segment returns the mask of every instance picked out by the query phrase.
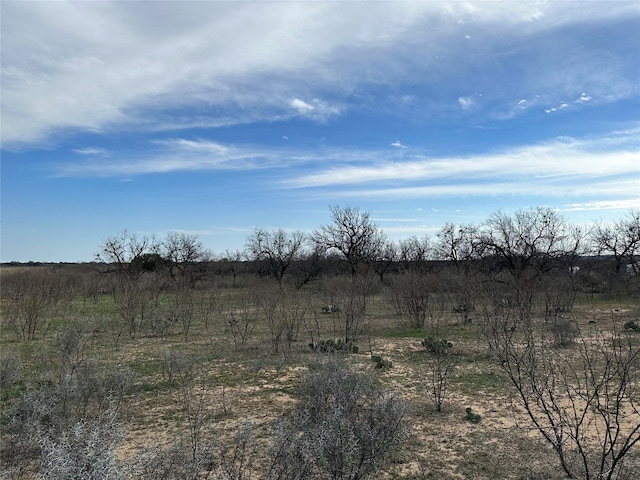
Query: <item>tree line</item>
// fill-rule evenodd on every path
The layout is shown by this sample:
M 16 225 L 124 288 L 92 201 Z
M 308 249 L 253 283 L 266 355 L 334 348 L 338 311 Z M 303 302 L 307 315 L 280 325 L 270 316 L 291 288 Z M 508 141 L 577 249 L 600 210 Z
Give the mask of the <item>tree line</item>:
M 248 236 L 243 250 L 228 250 L 218 256 L 204 248 L 197 235 L 173 232 L 162 239 L 151 237 L 138 237 L 125 231 L 104 241 L 96 257 L 97 261 L 109 265 L 125 276 L 139 276 L 147 272 L 164 270 L 172 280 L 194 282 L 203 272 L 194 267 L 210 262 L 233 273 L 240 263 L 249 263 L 253 273 L 272 277 L 280 283 L 296 267 L 297 280 L 304 283 L 324 273 L 349 272 L 352 276 L 373 271 L 383 279 L 385 272 L 424 268 L 431 262 L 447 262 L 457 268 L 472 261 L 492 260 L 491 268 L 508 270 L 516 276 L 540 275 L 560 266 L 577 267 L 582 256 L 605 260 L 613 275 L 640 275 L 640 210 L 631 209 L 620 219 L 612 223 L 597 222 L 591 225 L 572 225 L 558 211 L 545 207 L 519 210 L 513 213 L 497 212 L 481 223 L 458 224 L 447 223 L 433 236 L 414 236 L 398 241 L 390 241 L 368 212 L 352 207 L 331 207 L 331 223 L 320 227 L 309 234 L 299 231 L 257 228 Z

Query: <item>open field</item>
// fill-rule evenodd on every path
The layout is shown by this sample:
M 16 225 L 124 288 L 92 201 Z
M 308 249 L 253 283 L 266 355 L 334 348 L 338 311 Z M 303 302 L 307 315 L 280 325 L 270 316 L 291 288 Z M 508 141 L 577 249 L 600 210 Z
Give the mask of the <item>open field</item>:
M 16 466 L 10 446 L 24 449 L 24 438 L 13 446 L 15 408 L 27 393 L 50 387 L 60 392 L 84 372 L 84 397 L 69 396 L 68 418 L 85 420 L 112 410 L 118 412 L 114 424 L 123 432 L 114 445 L 117 464 L 133 463 L 140 451 L 170 445 L 192 445 L 195 431 L 200 445 L 212 443 L 221 451 L 231 451 L 240 431 L 251 431 L 251 440 L 245 447 L 249 460 L 234 470 L 236 478 L 260 478 L 267 463 L 272 429 L 276 421 L 290 414 L 297 404 L 300 381 L 309 366 L 336 357 L 369 376 L 408 406 L 404 418 L 405 434 L 375 477 L 395 479 L 567 479 L 551 446 L 533 426 L 519 403 L 504 367 L 488 347 L 485 322 L 479 306 L 463 324 L 448 296 L 439 297 L 433 289 L 424 325 L 412 325 L 407 315 L 399 314 L 393 303 L 393 277 L 382 283 L 374 276 L 367 285 L 366 308 L 350 336 L 358 352 L 328 354 L 312 350 L 311 344 L 344 338 L 344 306 L 332 285 L 338 279 L 324 278 L 295 289 L 277 286 L 273 280 L 246 275 L 210 278 L 184 293 L 147 284 L 130 312 L 110 287 L 93 285 L 92 273 L 68 266 L 47 272 L 66 280 L 62 293 L 44 306 L 33 338 L 21 338 L 8 316 L 14 314 L 11 295 L 2 295 L 2 345 L 3 475 L 7 478 L 35 478 L 38 472 L 37 452 Z M 629 295 L 608 296 L 577 293 L 573 307 L 562 315 L 580 329 L 566 346 L 552 348 L 579 363 L 579 343 L 610 339 L 614 329 L 636 354 L 640 346 L 640 333 L 622 329 L 624 324 L 640 318 L 640 301 Z M 446 359 L 454 359 L 440 411 L 435 408 L 431 381 L 434 365 L 422 340 L 431 335 L 452 343 Z M 618 478 L 640 478 L 640 454 L 637 447 L 628 454 Z M 533 328 L 537 334 L 552 338 L 540 304 L 533 303 Z M 621 417 L 623 433 L 640 424 L 640 415 L 631 411 Z M 2 268 L 3 284 L 12 275 L 24 275 L 29 269 Z M 640 401 L 636 374 L 628 391 L 633 401 Z M 378 369 L 373 354 L 393 364 Z M 295 310 L 292 326 L 277 324 Z M 228 473 L 209 473 L 212 478 L 232 478 Z M 466 408 L 481 417 L 471 422 Z M 93 368 L 91 376 L 85 366 Z

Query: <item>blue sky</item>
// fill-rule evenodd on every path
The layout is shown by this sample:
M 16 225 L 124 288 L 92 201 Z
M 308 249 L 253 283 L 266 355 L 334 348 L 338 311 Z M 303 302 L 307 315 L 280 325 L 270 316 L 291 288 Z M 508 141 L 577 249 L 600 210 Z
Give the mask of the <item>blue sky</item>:
M 445 222 L 481 222 L 494 212 L 550 205 L 575 223 L 618 220 L 631 208 L 640 208 L 640 4 L 636 2 L 193 2 L 13 2 L 1 1 L 2 261 L 90 261 L 104 239 L 125 230 L 140 235 L 163 235 L 171 231 L 197 233 L 202 243 L 216 254 L 241 248 L 254 227 L 310 231 L 330 221 L 330 206 L 355 206 L 369 212 L 391 240 L 435 234 Z

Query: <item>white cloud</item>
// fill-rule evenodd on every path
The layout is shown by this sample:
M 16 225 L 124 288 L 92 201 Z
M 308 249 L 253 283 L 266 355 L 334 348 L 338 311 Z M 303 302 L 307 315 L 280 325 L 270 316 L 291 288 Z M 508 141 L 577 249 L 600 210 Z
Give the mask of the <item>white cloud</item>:
M 315 107 L 299 99 L 294 99 L 292 100 L 291 100 L 290 104 L 294 109 L 298 111 L 299 114 L 304 115 L 310 114 L 315 108 Z
M 578 140 L 564 139 L 487 154 L 464 157 L 451 157 L 427 158 L 415 155 L 406 161 L 400 162 L 385 161 L 372 151 L 369 156 L 376 162 L 359 166 L 355 165 L 336 166 L 289 180 L 288 184 L 293 187 L 318 187 L 336 185 L 354 185 L 375 182 L 402 181 L 411 181 L 462 177 L 478 181 L 484 178 L 511 177 L 517 180 L 533 176 L 541 178 L 572 177 L 580 178 L 639 173 L 640 155 L 637 146 L 633 145 L 633 135 L 617 138 L 613 136 L 602 140 L 588 139 Z M 607 144 L 607 150 L 601 150 L 603 144 Z
M 104 156 L 109 155 L 109 153 L 107 149 L 96 147 L 85 147 L 87 148 L 82 148 L 74 149 L 73 152 L 79 154 L 79 155 L 96 156 Z
M 4 2 L 2 12 L 2 146 L 17 147 L 54 139 L 56 132 L 179 129 L 289 119 L 297 115 L 320 123 L 357 106 L 363 92 L 372 91 L 368 86 L 411 85 L 421 78 L 443 99 L 437 108 L 451 108 L 451 91 L 470 91 L 479 80 L 496 95 L 532 95 L 542 90 L 550 97 L 546 105 L 555 105 L 563 98 L 584 91 L 604 102 L 638 94 L 637 80 L 620 61 L 610 62 L 607 48 L 576 47 L 573 63 L 562 65 L 557 53 L 548 57 L 535 40 L 581 23 L 638 17 L 637 2 L 589 3 L 576 10 L 571 3 L 490 2 L 373 2 L 364 4 L 353 2 L 193 2 L 187 8 L 176 2 Z M 521 75 L 509 80 L 509 87 L 491 72 L 502 70 L 513 61 Z M 474 98 L 462 96 L 455 108 L 471 108 Z M 470 75 L 461 65 L 481 66 L 480 75 Z M 185 110 L 197 106 L 198 115 L 183 115 Z M 495 47 L 507 53 L 503 57 L 494 55 Z M 473 33 L 473 48 L 464 35 Z
M 587 202 L 566 204 L 560 207 L 560 210 L 565 211 L 585 211 L 600 210 L 621 209 L 626 210 L 634 208 L 640 208 L 640 197 L 634 198 L 627 198 L 611 200 L 596 200 Z
M 548 198 L 581 197 L 592 196 L 595 190 L 602 196 L 627 197 L 634 195 L 638 187 L 638 183 L 634 182 L 609 180 L 581 185 L 534 180 L 512 180 L 496 181 L 487 183 L 471 183 L 465 182 L 437 185 L 382 188 L 371 188 L 335 191 L 323 194 L 327 197 L 334 197 L 376 199 L 398 199 L 431 197 L 435 198 L 450 197 L 502 197 L 535 196 Z
M 328 120 L 329 118 L 340 114 L 342 110 L 339 106 L 333 105 L 318 99 L 314 99 L 309 102 L 296 98 L 294 98 L 288 104 L 301 116 L 322 122 Z
M 307 195 L 313 187 L 318 196 L 370 199 L 396 199 L 434 197 L 495 196 L 526 196 L 591 198 L 595 193 L 615 205 L 616 199 L 635 198 L 640 188 L 640 150 L 637 144 L 638 128 L 624 131 L 612 132 L 605 136 L 576 139 L 566 137 L 543 143 L 465 157 L 448 157 L 430 158 L 413 155 L 408 161 L 386 161 L 373 153 L 369 155 L 370 162 L 359 165 L 349 164 L 328 168 L 287 180 L 284 185 L 295 188 L 304 188 Z
M 563 179 L 568 181 L 625 175 L 640 181 L 640 151 L 637 144 L 640 129 L 630 129 L 597 136 L 578 139 L 564 137 L 546 142 L 477 155 L 446 157 L 428 157 L 418 152 L 410 154 L 401 150 L 401 141 L 391 142 L 399 150 L 391 154 L 388 149 L 373 150 L 352 148 L 348 149 L 283 149 L 221 143 L 208 140 L 178 138 L 154 141 L 146 151 L 131 153 L 121 152 L 116 159 L 112 154 L 106 162 L 104 157 L 95 162 L 91 157 L 101 153 L 91 148 L 75 150 L 89 159 L 64 163 L 57 167 L 56 174 L 60 176 L 126 176 L 168 172 L 231 169 L 291 168 L 296 165 L 305 165 L 306 175 L 290 175 L 279 183 L 282 188 L 327 187 L 385 182 L 408 182 L 449 179 L 464 179 L 478 182 L 501 178 L 549 180 Z
M 458 100 L 459 105 L 460 105 L 463 110 L 468 110 L 473 107 L 475 103 L 472 97 L 459 97 Z
M 398 140 L 396 140 L 392 142 L 391 141 L 390 146 L 401 149 L 406 149 L 407 147 Z
M 579 99 L 574 102 L 579 103 L 586 103 L 591 101 L 592 100 L 591 96 L 587 95 L 586 93 L 582 93 Z

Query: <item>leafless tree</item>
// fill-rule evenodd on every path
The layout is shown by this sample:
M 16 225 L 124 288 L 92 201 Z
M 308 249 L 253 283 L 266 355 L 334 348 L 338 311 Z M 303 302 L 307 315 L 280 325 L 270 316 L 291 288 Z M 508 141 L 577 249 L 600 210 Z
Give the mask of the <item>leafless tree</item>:
M 385 244 L 386 239 L 379 227 L 373 221 L 369 212 L 362 212 L 357 208 L 349 207 L 341 208 L 337 206 L 331 208 L 333 224 L 322 226 L 312 234 L 313 242 L 324 251 L 336 251 L 347 261 L 352 276 L 355 277 L 361 265 L 367 265 L 378 256 Z
M 529 422 L 553 448 L 565 473 L 571 478 L 606 479 L 624 478 L 623 459 L 640 440 L 640 410 L 638 404 L 638 367 L 640 360 L 640 348 L 633 342 L 615 332 L 611 335 L 597 334 L 593 338 L 579 337 L 576 351 L 556 348 L 546 338 L 533 335 L 522 337 L 515 334 L 505 319 L 494 316 L 486 319 L 483 329 L 492 351 L 501 365 L 513 389 L 513 402 L 524 410 Z
M 255 229 L 253 233 L 247 238 L 246 247 L 250 259 L 259 262 L 263 262 L 267 272 L 271 275 L 281 284 L 285 273 L 293 262 L 300 258 L 306 241 L 306 236 L 303 232 L 297 231 L 288 233 L 281 228 L 272 232 L 261 229 Z
M 157 266 L 157 262 L 160 257 L 160 246 L 156 238 L 144 236 L 139 238 L 139 237 L 125 230 L 117 235 L 107 238 L 100 247 L 99 251 L 96 255 L 96 261 L 107 264 L 107 273 L 115 273 L 120 281 L 131 281 L 136 280 L 146 272 L 155 270 Z
M 148 320 L 151 301 L 148 290 L 144 288 L 143 276 L 147 274 L 155 274 L 163 261 L 160 252 L 160 245 L 154 237 L 145 237 L 139 238 L 134 234 L 124 231 L 117 235 L 107 238 L 101 246 L 95 259 L 106 264 L 105 274 L 110 274 L 114 282 L 113 295 L 121 322 L 121 326 L 126 329 L 132 338 L 142 331 Z
M 399 258 L 397 246 L 392 241 L 384 241 L 374 258 L 372 260 L 373 269 L 378 275 L 381 283 L 385 283 L 385 275 L 393 266 L 398 260 Z
M 464 225 L 457 225 L 447 222 L 437 234 L 437 242 L 435 248 L 438 259 L 445 261 L 447 265 L 445 274 L 446 280 L 446 289 L 453 311 L 459 318 L 464 325 L 469 324 L 476 308 L 477 296 L 477 286 L 480 281 L 480 272 L 478 262 L 479 258 L 478 249 L 478 227 L 472 224 Z
M 623 280 L 640 277 L 640 209 L 630 209 L 623 218 L 613 223 L 596 223 L 591 232 L 591 241 L 596 254 L 603 256 L 610 256 L 613 260 L 613 269 L 609 283 L 610 287 Z
M 237 286 L 237 277 L 240 272 L 240 269 L 244 255 L 243 251 L 237 250 L 232 251 L 227 249 L 221 261 L 226 265 L 227 265 L 231 272 L 233 277 L 233 282 L 232 286 L 235 287 Z
M 435 248 L 438 258 L 452 263 L 458 268 L 469 264 L 469 262 L 477 257 L 477 247 L 476 243 L 478 239 L 478 227 L 472 224 L 464 225 L 456 225 L 452 223 L 446 223 L 437 234 L 437 242 Z
M 534 209 L 520 210 L 511 215 L 499 212 L 491 216 L 480 231 L 476 247 L 478 252 L 494 259 L 494 280 L 500 283 L 508 292 L 508 300 L 515 308 L 520 317 L 520 321 L 526 328 L 530 328 L 533 304 L 537 281 L 545 274 L 565 264 L 561 260 L 574 255 L 580 247 L 583 236 L 580 231 L 572 228 L 560 214 L 549 208 L 538 207 Z
M 426 265 L 428 260 L 432 259 L 434 253 L 431 240 L 426 234 L 421 238 L 412 236 L 407 239 L 401 240 L 398 245 L 398 260 L 402 270 L 410 270 L 422 272 L 426 271 Z
M 163 262 L 166 263 L 170 279 L 183 287 L 192 288 L 197 280 L 204 276 L 204 263 L 209 259 L 211 255 L 203 246 L 196 234 L 189 234 L 181 232 L 172 232 L 167 234 L 161 243 L 160 250 Z

